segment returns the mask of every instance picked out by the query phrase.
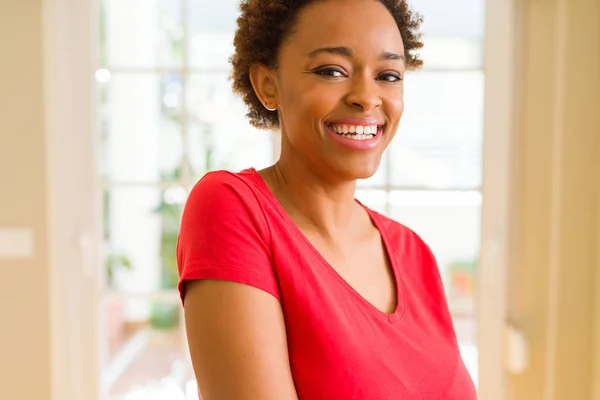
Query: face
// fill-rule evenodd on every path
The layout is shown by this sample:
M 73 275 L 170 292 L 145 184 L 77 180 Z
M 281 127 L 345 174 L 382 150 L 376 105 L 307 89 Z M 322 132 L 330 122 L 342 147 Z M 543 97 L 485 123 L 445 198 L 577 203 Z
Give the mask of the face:
M 313 3 L 303 9 L 292 34 L 282 47 L 278 67 L 261 80 L 270 102 L 278 106 L 282 131 L 282 159 L 286 157 L 300 168 L 309 168 L 332 179 L 352 180 L 370 177 L 376 172 L 383 154 L 396 132 L 403 110 L 403 81 L 405 70 L 403 43 L 399 30 L 392 16 L 378 0 L 327 0 Z

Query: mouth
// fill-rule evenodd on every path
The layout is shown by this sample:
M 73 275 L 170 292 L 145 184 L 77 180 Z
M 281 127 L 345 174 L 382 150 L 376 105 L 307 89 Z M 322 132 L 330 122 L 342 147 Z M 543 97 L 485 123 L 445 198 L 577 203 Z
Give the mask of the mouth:
M 370 140 L 382 134 L 384 125 L 361 125 L 341 124 L 335 123 L 333 124 L 326 124 L 327 128 L 336 134 L 347 139 L 353 139 L 351 140 L 361 141 Z

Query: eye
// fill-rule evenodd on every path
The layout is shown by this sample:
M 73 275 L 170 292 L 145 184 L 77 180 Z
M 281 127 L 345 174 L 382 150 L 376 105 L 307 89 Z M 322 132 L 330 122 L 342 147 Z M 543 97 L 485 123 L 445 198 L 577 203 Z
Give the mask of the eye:
M 394 72 L 388 72 L 380 74 L 377 78 L 377 80 L 383 81 L 389 83 L 395 83 L 403 80 L 402 76 L 398 73 Z
M 312 71 L 315 73 L 314 74 L 325 77 L 330 78 L 341 78 L 346 77 L 346 75 L 344 71 L 338 68 L 332 67 L 324 67 L 326 68 L 322 68 Z

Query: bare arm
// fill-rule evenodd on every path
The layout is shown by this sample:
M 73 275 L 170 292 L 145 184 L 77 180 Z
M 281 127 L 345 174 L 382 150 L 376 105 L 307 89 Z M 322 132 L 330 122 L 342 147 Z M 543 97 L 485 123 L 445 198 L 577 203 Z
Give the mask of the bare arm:
M 226 281 L 205 281 L 188 282 L 185 297 L 185 319 L 190 350 L 195 373 L 201 392 L 203 400 L 298 400 L 290 370 L 284 320 L 280 303 L 271 295 L 254 287 Z

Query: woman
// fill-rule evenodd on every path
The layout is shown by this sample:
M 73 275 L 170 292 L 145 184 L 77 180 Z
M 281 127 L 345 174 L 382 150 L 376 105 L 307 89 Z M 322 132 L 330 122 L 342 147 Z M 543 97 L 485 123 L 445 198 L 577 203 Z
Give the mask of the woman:
M 419 17 L 411 12 L 404 0 L 243 0 L 232 60 L 234 89 L 248 105 L 250 123 L 261 128 L 279 128 L 282 136 L 281 157 L 274 166 L 260 171 L 249 169 L 236 174 L 222 171 L 207 174 L 192 191 L 184 212 L 178 250 L 178 256 L 189 346 L 199 387 L 205 400 L 386 399 L 475 400 L 475 388 L 462 362 L 436 263 L 429 249 L 417 235 L 405 227 L 366 208 L 354 199 L 356 180 L 371 177 L 378 168 L 383 153 L 396 133 L 403 110 L 403 80 L 405 71 L 421 64 L 414 50 L 420 48 Z

